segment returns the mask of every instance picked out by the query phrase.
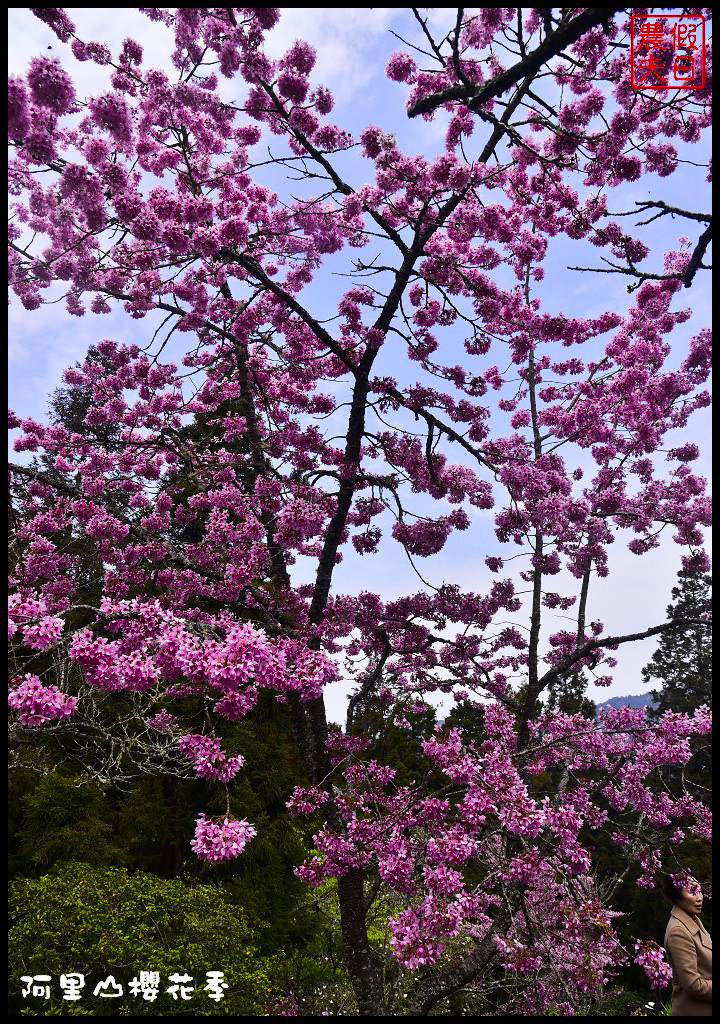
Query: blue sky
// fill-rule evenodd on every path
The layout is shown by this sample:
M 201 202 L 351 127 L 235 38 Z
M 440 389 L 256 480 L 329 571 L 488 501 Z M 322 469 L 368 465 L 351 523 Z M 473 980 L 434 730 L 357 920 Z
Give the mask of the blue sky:
M 418 42 L 417 26 L 407 9 L 283 9 L 279 25 L 268 35 L 269 56 L 279 57 L 296 38 L 305 38 L 317 48 L 318 60 L 311 80 L 329 85 L 337 102 L 331 118 L 357 136 L 371 122 L 395 134 L 402 151 L 433 157 L 443 150 L 446 116 L 441 112 L 433 123 L 405 116 L 406 88 L 385 79 L 384 68 L 392 51 L 405 48 L 392 32 Z M 105 337 L 128 343 L 151 336 L 150 320 L 134 321 L 120 311 L 104 316 L 70 317 L 61 302 L 27 313 L 15 299 L 9 311 L 10 406 L 21 415 L 44 419 L 48 395 L 60 385 L 63 369 L 83 358 L 89 345 Z M 662 621 L 682 555 L 667 536 L 657 549 L 639 559 L 618 542 L 611 549 L 609 578 L 592 580 L 588 617 L 603 620 L 607 632 L 633 632 Z M 544 311 L 591 317 L 611 308 L 623 313 L 632 301 L 626 290 L 628 280 L 617 275 L 580 274 L 566 269 L 567 265 L 598 266 L 600 251 L 589 245 L 560 238 L 551 240 L 544 281 L 532 290 L 542 301 Z M 469 531 L 454 534 L 439 556 L 419 563 L 422 572 L 434 585 L 450 582 L 482 592 L 493 578 L 484 565 L 485 554 L 498 554 L 491 513 L 476 513 Z M 105 42 L 115 51 L 126 36 L 138 38 L 144 46 L 146 66 L 169 66 L 169 33 L 133 9 L 67 9 L 82 38 Z M 350 549 L 335 575 L 334 592 L 351 593 L 370 589 L 389 599 L 420 588 L 400 546 L 387 544 L 380 555 L 360 558 Z M 651 176 L 610 192 L 609 208 L 615 212 L 631 209 L 634 202 L 650 197 L 699 212 L 711 208 L 704 170 L 687 164 L 669 180 Z M 48 52 L 63 58 L 69 49 L 26 9 L 9 9 L 9 70 L 23 74 L 31 57 Z M 680 292 L 672 308 L 691 308 L 694 316 L 672 335 L 672 365 L 682 362 L 689 337 L 710 322 L 710 275 L 700 273 L 691 289 Z M 600 702 L 614 695 L 643 692 L 640 671 L 656 647 L 653 640 L 621 647 L 613 686 L 589 693 Z M 333 298 L 349 288 L 349 280 L 336 274 L 347 266 L 345 252 L 333 258 L 303 294 L 307 303 L 323 317 L 335 314 Z M 639 231 L 652 250 L 646 265 L 660 270 L 664 251 L 674 247 L 680 234 L 694 238 L 695 224 L 665 219 Z M 697 469 L 709 475 L 710 415 L 700 414 L 676 442 L 694 440 L 704 453 Z M 104 69 L 71 61 L 80 96 L 108 87 Z M 372 180 L 372 165 L 353 152 L 343 159 L 343 172 L 355 187 Z M 386 344 L 376 373 L 401 376 L 403 370 L 391 346 Z M 445 34 L 455 9 L 431 9 L 431 26 Z M 258 171 L 257 178 L 279 191 L 285 187 L 276 170 Z M 328 697 L 331 718 L 342 715 L 342 684 Z M 306 582 L 310 568 L 301 558 L 293 571 L 294 582 Z M 701 163 L 710 140 L 686 154 Z M 477 129 L 470 148 L 483 144 L 487 132 Z M 567 626 L 559 619 L 547 624 L 546 634 Z M 461 361 L 464 351 L 459 338 L 457 360 L 444 353 L 444 362 Z M 231 98 L 234 85 L 223 82 L 223 94 Z M 463 462 L 459 454 L 445 449 L 452 462 Z M 496 352 L 487 361 L 500 363 Z

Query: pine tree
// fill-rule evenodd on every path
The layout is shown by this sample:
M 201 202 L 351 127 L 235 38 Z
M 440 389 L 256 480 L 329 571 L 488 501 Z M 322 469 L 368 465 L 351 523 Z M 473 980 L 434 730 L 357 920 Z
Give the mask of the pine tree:
M 593 720 L 596 715 L 596 709 L 595 702 L 584 694 L 587 688 L 587 681 L 581 672 L 568 672 L 552 681 L 548 688 L 547 710 L 553 713 L 561 713 L 571 715 L 579 714 L 588 719 Z
M 685 618 L 695 620 L 685 629 L 671 630 L 661 636 L 660 643 L 650 662 L 642 671 L 643 681 L 647 683 L 654 679 L 661 681 L 661 687 L 651 692 L 656 705 L 654 709 L 648 709 L 649 718 L 657 720 L 667 711 L 690 714 L 703 705 L 712 706 L 712 649 L 710 624 L 712 604 L 711 595 L 711 579 L 710 575 L 682 569 L 678 574 L 678 585 L 672 589 L 672 602 L 667 609 L 668 618 Z M 698 798 L 708 800 L 711 792 L 712 750 L 708 737 L 692 737 L 690 741 L 693 757 L 682 771 L 667 769 L 665 773 L 666 783 L 672 792 L 689 791 Z
M 709 622 L 711 610 L 711 579 L 709 575 L 683 569 L 678 574 L 678 585 L 672 589 L 672 602 L 667 609 L 668 619 L 685 618 L 695 620 L 684 629 L 673 629 L 662 634 L 656 651 L 642 672 L 643 681 L 647 683 L 659 679 L 661 686 L 651 692 L 656 705 L 650 716 L 658 718 L 667 711 L 691 713 L 704 704 L 712 706 L 711 668 L 712 650 Z M 701 619 L 708 619 L 708 625 L 702 624 Z

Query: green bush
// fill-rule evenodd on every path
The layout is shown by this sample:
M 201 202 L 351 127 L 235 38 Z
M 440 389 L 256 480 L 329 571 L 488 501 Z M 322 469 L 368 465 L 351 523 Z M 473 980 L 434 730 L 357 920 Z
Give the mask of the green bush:
M 642 1009 L 642 1015 L 658 1015 L 657 1009 L 652 1013 L 647 1009 L 648 1005 L 653 999 L 653 994 L 626 990 L 619 988 L 605 993 L 601 999 L 594 1003 L 588 1015 L 593 1016 L 624 1016 L 635 1015 L 638 1009 Z M 660 1006 L 656 996 L 655 1001 L 656 1008 Z
M 188 884 L 180 879 L 164 879 L 142 872 L 129 873 L 125 868 L 96 868 L 84 863 L 69 863 L 38 879 L 18 878 L 10 885 L 10 939 L 11 1015 L 68 1015 L 147 1016 L 262 1015 L 276 996 L 281 966 L 275 958 L 258 955 L 255 936 L 263 924 L 253 927 L 242 910 L 227 903 L 222 890 L 210 885 Z M 130 994 L 128 985 L 142 971 L 160 972 L 159 996 L 154 1002 Z M 52 975 L 51 1001 L 22 997 L 21 975 Z M 63 1002 L 58 976 L 73 972 L 86 975 L 81 1002 Z M 192 975 L 196 989 L 189 1000 L 175 1000 L 167 992 L 169 974 Z M 204 990 L 207 971 L 222 971 L 228 986 L 221 1001 L 213 1001 Z M 93 988 L 110 975 L 123 986 L 122 998 L 92 997 Z

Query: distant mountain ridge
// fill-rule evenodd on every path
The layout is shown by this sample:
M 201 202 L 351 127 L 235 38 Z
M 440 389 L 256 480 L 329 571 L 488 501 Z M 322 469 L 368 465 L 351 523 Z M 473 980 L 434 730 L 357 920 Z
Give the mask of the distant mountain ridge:
M 596 704 L 597 709 L 611 707 L 617 709 L 624 707 L 629 707 L 634 709 L 651 707 L 652 708 L 657 707 L 657 702 L 653 700 L 650 692 L 638 695 L 631 695 L 611 698 L 601 703 Z

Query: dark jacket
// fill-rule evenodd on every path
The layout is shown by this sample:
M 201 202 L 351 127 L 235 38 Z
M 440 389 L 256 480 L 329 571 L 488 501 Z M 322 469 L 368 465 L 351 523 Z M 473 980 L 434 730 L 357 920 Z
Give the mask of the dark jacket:
M 672 1016 L 712 1016 L 712 944 L 711 937 L 697 917 L 686 912 L 677 906 L 673 906 L 664 941 L 673 976 L 672 999 Z

